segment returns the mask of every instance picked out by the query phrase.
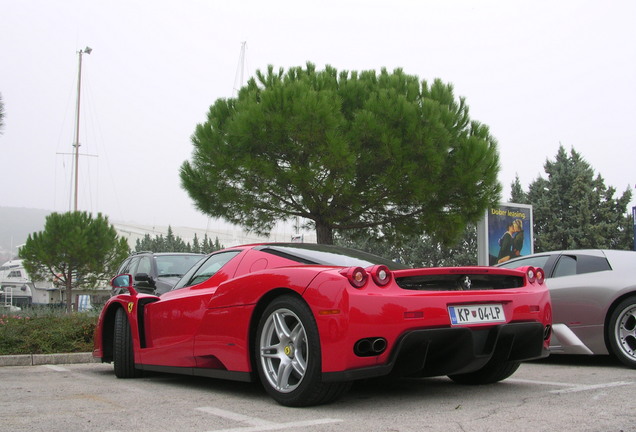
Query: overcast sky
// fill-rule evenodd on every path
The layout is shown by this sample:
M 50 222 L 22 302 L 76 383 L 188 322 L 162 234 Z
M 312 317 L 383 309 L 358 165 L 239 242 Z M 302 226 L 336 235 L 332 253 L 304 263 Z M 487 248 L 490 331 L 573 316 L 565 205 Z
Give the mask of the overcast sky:
M 503 202 L 509 198 L 509 187 L 517 174 L 525 190 L 537 176 L 546 176 L 543 167 L 547 158 L 553 160 L 560 146 L 578 151 L 619 195 L 636 182 L 636 0 L 545 0 L 525 1 L 503 0 L 384 0 L 271 1 L 217 0 L 78 0 L 0 0 L 0 89 L 5 109 L 5 127 L 0 138 L 1 182 L 0 205 L 67 211 L 72 208 L 72 161 L 78 70 L 78 52 L 88 46 L 94 50 L 82 56 L 82 77 L 80 139 L 80 210 L 105 213 L 112 220 L 148 224 L 205 228 L 209 218 L 199 213 L 180 184 L 178 169 L 192 154 L 191 135 L 216 99 L 232 97 L 237 80 L 241 44 L 246 41 L 245 78 L 270 64 L 287 69 L 311 61 L 322 69 L 327 63 L 339 70 L 399 69 L 428 81 L 438 78 L 453 84 L 457 96 L 465 96 L 472 118 L 488 125 L 498 141 L 501 160 L 500 181 L 504 187 Z

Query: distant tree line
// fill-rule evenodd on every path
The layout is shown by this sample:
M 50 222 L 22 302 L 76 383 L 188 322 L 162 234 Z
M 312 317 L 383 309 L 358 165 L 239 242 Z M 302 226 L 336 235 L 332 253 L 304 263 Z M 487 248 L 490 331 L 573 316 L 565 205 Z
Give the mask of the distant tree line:
M 343 246 L 364 250 L 370 253 L 376 254 L 413 267 L 443 267 L 477 265 L 477 232 L 476 225 L 472 224 L 467 227 L 459 240 L 451 245 L 445 244 L 425 234 L 417 236 L 405 236 L 398 238 L 385 239 L 376 237 L 358 236 L 350 232 L 345 235 L 341 234 L 336 235 L 336 244 Z
M 217 236 L 213 242 L 206 233 L 201 241 L 195 233 L 192 244 L 175 235 L 170 225 L 166 236 L 160 235 L 156 235 L 153 239 L 148 233 L 141 239 L 137 239 L 135 247 L 136 252 L 146 251 L 157 252 L 175 252 L 202 253 L 207 254 L 222 249 L 224 246 L 219 241 Z

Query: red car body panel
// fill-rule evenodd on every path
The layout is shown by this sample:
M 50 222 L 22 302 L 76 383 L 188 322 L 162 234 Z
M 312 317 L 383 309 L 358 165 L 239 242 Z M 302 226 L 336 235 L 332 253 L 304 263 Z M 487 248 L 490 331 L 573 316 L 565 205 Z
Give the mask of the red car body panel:
M 518 289 L 509 291 L 501 290 L 494 292 L 464 292 L 460 300 L 454 292 L 435 293 L 416 291 L 407 292 L 393 284 L 383 287 L 378 287 L 370 284 L 361 289 L 349 287 L 345 290 L 335 289 L 340 284 L 336 276 L 321 274 L 303 296 L 312 307 L 317 320 L 323 346 L 323 372 L 332 372 L 386 363 L 391 353 L 391 349 L 402 335 L 411 330 L 426 328 L 447 328 L 451 326 L 448 310 L 449 305 L 502 303 L 508 322 L 540 322 L 547 325 L 551 322 L 550 298 L 546 290 L 531 286 L 523 293 Z M 387 339 L 389 349 L 378 357 L 362 357 L 328 354 L 335 352 L 341 353 L 350 351 L 356 340 L 375 336 L 381 336 Z M 340 310 L 340 315 L 321 314 L 321 311 Z M 471 327 L 492 327 L 492 324 L 478 324 Z M 333 293 L 334 297 L 327 297 L 324 293 Z M 395 271 L 394 276 L 400 275 L 401 271 Z
M 253 371 L 254 332 L 264 306 L 268 300 L 282 293 L 294 293 L 303 298 L 313 313 L 320 337 L 323 374 L 336 374 L 390 365 L 396 360 L 398 345 L 411 332 L 434 330 L 456 333 L 449 317 L 449 305 L 502 304 L 506 323 L 475 324 L 463 327 L 474 331 L 491 329 L 502 324 L 540 324 L 540 329 L 549 328 L 552 319 L 549 293 L 545 286 L 528 280 L 520 270 L 477 267 L 398 270 L 392 272 L 393 279 L 387 286 L 378 286 L 370 278 L 362 288 L 354 288 L 340 271 L 343 267 L 299 264 L 289 259 L 254 249 L 253 245 L 234 248 L 241 251 L 209 279 L 200 284 L 173 290 L 158 297 L 135 293 L 118 295 L 108 300 L 101 313 L 96 331 L 94 356 L 105 362 L 112 362 L 113 318 L 116 308 L 126 309 L 132 333 L 135 364 L 143 369 L 162 369 L 190 374 L 203 371 L 233 379 L 249 380 Z M 431 291 L 402 289 L 396 282 L 396 278 L 426 274 L 450 274 L 487 273 L 525 277 L 525 286 L 507 289 L 464 291 Z M 356 355 L 353 348 L 357 340 L 381 336 L 386 339 L 387 347 L 380 355 L 367 357 Z M 549 340 L 546 336 L 534 357 L 547 356 Z

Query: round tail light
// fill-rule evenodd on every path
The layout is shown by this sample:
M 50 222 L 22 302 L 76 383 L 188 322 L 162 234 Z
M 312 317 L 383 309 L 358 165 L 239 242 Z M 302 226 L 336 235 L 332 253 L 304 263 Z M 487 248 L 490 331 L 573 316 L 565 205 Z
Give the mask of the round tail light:
M 535 271 L 536 275 L 536 279 L 537 283 L 542 284 L 544 283 L 545 278 L 545 274 L 543 269 L 539 268 L 538 267 Z
M 392 274 L 388 267 L 384 265 L 377 265 L 372 267 L 368 270 L 374 282 L 379 286 L 386 286 L 390 282 L 392 278 Z
M 528 267 L 526 270 L 527 278 L 529 283 L 534 283 L 536 279 L 536 271 L 534 267 Z
M 356 288 L 362 288 L 366 283 L 368 279 L 368 273 L 363 268 L 359 267 L 350 267 L 342 270 L 339 272 L 346 277 L 352 286 Z

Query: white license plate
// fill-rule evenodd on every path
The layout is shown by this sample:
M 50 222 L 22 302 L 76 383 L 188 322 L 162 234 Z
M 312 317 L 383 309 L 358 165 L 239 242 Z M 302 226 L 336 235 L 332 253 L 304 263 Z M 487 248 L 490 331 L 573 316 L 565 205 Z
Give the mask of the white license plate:
M 448 310 L 452 325 L 478 324 L 483 323 L 493 323 L 504 322 L 506 321 L 502 304 L 485 304 L 481 305 L 448 306 Z

